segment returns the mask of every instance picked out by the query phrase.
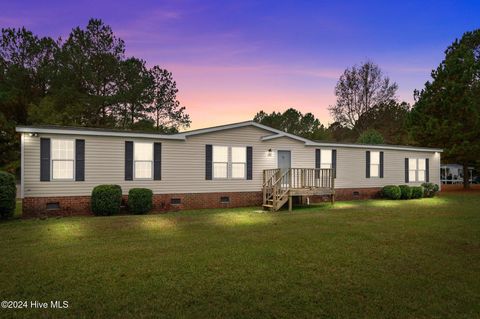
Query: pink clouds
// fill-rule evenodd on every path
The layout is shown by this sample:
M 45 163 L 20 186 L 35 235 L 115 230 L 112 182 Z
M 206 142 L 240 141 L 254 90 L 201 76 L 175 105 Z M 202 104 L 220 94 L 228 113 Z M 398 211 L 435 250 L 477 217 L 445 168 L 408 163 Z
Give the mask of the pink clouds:
M 173 73 L 180 90 L 179 99 L 187 109 L 193 120 L 192 127 L 197 128 L 224 123 L 250 120 L 260 110 L 269 111 L 282 111 L 289 107 L 295 107 L 304 112 L 312 112 L 325 124 L 331 121 L 326 107 L 334 102 L 332 95 L 333 87 L 339 75 L 339 70 L 305 70 L 292 68 L 276 67 L 272 65 L 256 67 L 250 66 L 194 66 L 173 64 L 167 66 Z M 324 82 L 329 82 L 332 88 L 325 89 Z M 303 82 L 303 87 L 298 85 Z M 290 89 L 295 86 L 295 90 Z

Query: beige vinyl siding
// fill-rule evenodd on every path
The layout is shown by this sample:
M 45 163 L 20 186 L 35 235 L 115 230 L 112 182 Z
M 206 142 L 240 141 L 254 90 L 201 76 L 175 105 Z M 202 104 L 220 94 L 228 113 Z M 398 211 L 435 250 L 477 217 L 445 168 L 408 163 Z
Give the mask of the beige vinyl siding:
M 24 133 L 24 187 L 25 197 L 44 196 L 90 195 L 94 186 L 101 184 L 119 184 L 126 195 L 130 188 L 141 187 L 150 188 L 155 194 L 170 193 L 240 192 L 249 191 L 261 191 L 263 170 L 277 167 L 276 151 L 281 150 L 291 150 L 292 167 L 313 168 L 315 164 L 315 147 L 306 147 L 303 142 L 284 137 L 261 142 L 261 138 L 272 133 L 252 126 L 243 127 L 187 137 L 186 141 L 115 137 L 43 134 L 39 137 L 31 137 Z M 365 178 L 365 149 L 337 148 L 337 172 L 336 187 L 343 188 L 368 187 L 377 187 L 389 184 L 404 184 L 404 157 L 430 157 L 430 180 L 439 184 L 439 168 L 440 156 L 430 152 L 385 151 L 385 179 Z M 85 139 L 85 182 L 68 181 L 60 181 L 40 182 L 40 137 L 54 138 Z M 205 180 L 205 144 L 232 146 L 253 146 L 253 180 L 237 179 Z M 142 180 L 124 181 L 125 140 L 137 142 L 162 142 L 162 181 Z M 272 149 L 272 156 L 268 156 L 268 149 Z
M 427 152 L 415 152 L 399 150 L 384 150 L 384 178 L 374 177 L 366 178 L 366 151 L 370 149 L 337 148 L 337 177 L 335 181 L 336 188 L 356 188 L 379 187 L 391 184 L 398 185 L 405 184 L 405 158 L 429 158 L 430 174 L 430 182 L 436 183 L 440 185 L 440 157 L 439 153 Z M 422 182 L 416 183 L 408 183 L 408 185 L 420 185 Z M 375 149 L 369 151 L 379 151 Z

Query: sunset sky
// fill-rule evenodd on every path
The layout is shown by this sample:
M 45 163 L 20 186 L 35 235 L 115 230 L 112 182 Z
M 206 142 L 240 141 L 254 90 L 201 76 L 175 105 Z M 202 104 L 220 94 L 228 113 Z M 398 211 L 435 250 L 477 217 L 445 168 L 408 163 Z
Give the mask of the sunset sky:
M 40 35 L 67 37 L 72 27 L 86 25 L 89 18 L 99 18 L 112 27 L 116 35 L 125 40 L 127 53 L 146 60 L 149 66 L 158 65 L 172 71 L 180 91 L 179 98 L 191 116 L 193 128 L 197 128 L 252 119 L 257 110 L 281 111 L 293 106 L 303 112 L 312 112 L 325 124 L 332 123 L 327 107 L 335 102 L 334 87 L 344 69 L 368 59 L 378 64 L 392 80 L 399 84 L 399 99 L 412 103 L 414 89 L 421 89 L 430 76 L 430 72 L 441 62 L 445 48 L 464 32 L 480 27 L 480 1 L 327 1 L 140 1 L 1 1 L 0 2 L 0 27 L 25 27 Z

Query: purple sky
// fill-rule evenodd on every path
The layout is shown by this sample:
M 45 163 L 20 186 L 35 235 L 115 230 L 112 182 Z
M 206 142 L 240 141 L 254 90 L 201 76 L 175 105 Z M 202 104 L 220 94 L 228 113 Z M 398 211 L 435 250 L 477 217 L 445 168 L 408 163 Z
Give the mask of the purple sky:
M 193 119 L 192 128 L 196 128 L 251 119 L 258 110 L 281 111 L 289 107 L 294 107 L 304 112 L 312 112 L 325 124 L 332 122 L 327 109 L 335 100 L 334 85 L 345 68 L 369 59 L 377 63 L 399 86 L 399 99 L 413 103 L 413 90 L 422 88 L 425 81 L 429 79 L 431 70 L 441 62 L 445 48 L 464 32 L 480 27 L 480 1 L 359 1 L 355 2 L 325 1 L 137 1 L 1 1 L 0 27 L 25 26 L 37 34 L 66 37 L 73 26 L 85 26 L 90 17 L 102 19 L 113 28 L 114 32 L 126 42 L 127 54 L 145 59 L 150 66 L 157 64 L 172 71 L 180 91 L 179 98 Z

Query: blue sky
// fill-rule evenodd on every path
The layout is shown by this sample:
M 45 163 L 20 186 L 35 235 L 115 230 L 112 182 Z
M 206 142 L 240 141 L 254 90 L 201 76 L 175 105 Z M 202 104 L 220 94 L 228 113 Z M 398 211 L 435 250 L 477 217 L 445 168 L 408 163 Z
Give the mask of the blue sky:
M 152 66 L 157 64 L 172 71 L 180 90 L 179 98 L 192 116 L 193 128 L 251 119 L 258 110 L 272 111 L 295 107 L 305 112 L 313 112 L 325 124 L 332 122 L 327 107 L 335 102 L 334 86 L 344 69 L 368 59 L 378 64 L 391 79 L 399 84 L 399 99 L 413 103 L 413 90 L 422 88 L 430 73 L 442 60 L 444 51 L 451 42 L 465 32 L 480 27 L 480 2 L 472 1 L 212 1 L 56 1 L 28 1 L 1 1 L 0 26 L 5 27 L 25 26 L 37 34 L 66 37 L 73 26 L 85 26 L 90 17 L 100 18 L 112 27 L 115 33 L 126 41 L 127 53 L 144 59 Z

